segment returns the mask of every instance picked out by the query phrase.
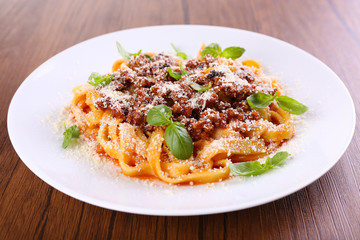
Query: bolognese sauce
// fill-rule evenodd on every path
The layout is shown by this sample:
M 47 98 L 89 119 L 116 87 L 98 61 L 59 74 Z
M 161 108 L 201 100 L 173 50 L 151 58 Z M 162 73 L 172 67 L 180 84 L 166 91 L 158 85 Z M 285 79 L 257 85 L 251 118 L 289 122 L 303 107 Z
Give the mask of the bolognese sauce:
M 246 129 L 246 120 L 256 120 L 260 118 L 258 113 L 247 104 L 246 97 L 261 91 L 272 95 L 277 91 L 269 84 L 264 83 L 249 67 L 243 65 L 224 68 L 222 62 L 207 54 L 203 59 L 192 59 L 185 62 L 184 69 L 188 73 L 177 80 L 170 76 L 168 72 L 169 67 L 175 72 L 181 71 L 178 59 L 164 53 L 154 54 L 150 59 L 143 54 L 132 56 L 129 61 L 127 69 L 119 69 L 113 73 L 113 80 L 109 85 L 99 86 L 95 90 L 102 96 L 94 103 L 98 109 L 111 111 L 112 115 L 124 122 L 139 126 L 148 137 L 156 127 L 149 125 L 146 121 L 147 113 L 151 107 L 161 104 L 167 105 L 172 111 L 172 120 L 182 123 L 185 127 L 194 141 L 210 139 L 215 129 L 228 127 L 230 122 L 235 118 L 237 124 L 232 124 L 232 128 L 241 133 Z M 190 83 L 194 83 L 204 86 L 211 84 L 210 88 L 204 92 L 200 92 L 192 88 Z

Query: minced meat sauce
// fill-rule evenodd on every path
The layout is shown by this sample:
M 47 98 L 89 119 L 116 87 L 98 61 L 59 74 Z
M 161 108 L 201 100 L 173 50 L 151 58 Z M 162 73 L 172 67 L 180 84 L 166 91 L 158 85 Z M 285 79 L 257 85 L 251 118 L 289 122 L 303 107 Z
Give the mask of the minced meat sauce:
M 128 63 L 129 69 L 120 69 L 114 73 L 113 81 L 108 85 L 95 88 L 101 96 L 94 105 L 103 110 L 110 109 L 113 115 L 125 122 L 141 127 L 145 134 L 149 135 L 155 128 L 146 122 L 147 113 L 153 106 L 164 104 L 172 109 L 172 120 L 180 122 L 184 125 L 194 141 L 202 139 L 209 139 L 216 128 L 225 128 L 233 118 L 238 120 L 233 128 L 241 133 L 246 127 L 245 120 L 255 120 L 259 119 L 258 113 L 250 108 L 246 100 L 248 96 L 257 92 L 261 92 L 274 94 L 275 90 L 271 88 L 271 84 L 264 82 L 247 67 L 237 62 L 233 62 L 232 69 L 227 65 L 222 64 L 208 54 L 203 60 L 193 59 L 184 62 L 184 69 L 189 72 L 179 80 L 172 78 L 167 71 L 170 66 L 173 72 L 181 72 L 179 65 L 180 60 L 164 53 L 155 54 L 150 60 L 143 54 L 136 56 L 132 56 Z M 203 92 L 198 92 L 189 85 L 190 81 L 206 87 L 211 82 L 211 87 Z

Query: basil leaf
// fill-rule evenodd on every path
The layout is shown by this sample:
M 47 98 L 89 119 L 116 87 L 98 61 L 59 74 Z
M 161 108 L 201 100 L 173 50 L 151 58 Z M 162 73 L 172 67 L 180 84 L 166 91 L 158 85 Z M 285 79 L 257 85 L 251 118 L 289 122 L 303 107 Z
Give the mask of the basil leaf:
M 149 61 L 152 61 L 152 57 L 150 55 L 146 54 L 145 53 L 145 57 L 149 59 L 151 60 Z
M 290 154 L 284 151 L 285 152 L 279 152 L 275 154 L 271 159 L 269 156 L 264 164 L 262 164 L 258 161 L 252 161 L 230 164 L 230 169 L 232 174 L 238 176 L 245 176 L 258 175 L 266 172 L 277 166 L 281 165 L 286 159 Z
M 181 71 L 180 73 L 176 72 L 173 72 L 170 66 L 168 69 L 168 72 L 170 76 L 177 80 L 182 79 L 180 78 L 188 73 L 183 67 L 183 63 L 181 63 L 180 67 Z
M 242 55 L 245 51 L 245 49 L 240 47 L 229 47 L 225 49 L 224 49 L 220 55 L 222 57 L 226 58 L 230 58 L 234 60 L 242 56 Z
M 182 52 L 178 52 L 177 54 L 176 52 L 176 56 L 177 56 L 185 60 L 187 59 L 187 55 L 186 54 Z
M 210 81 L 207 87 L 205 87 L 193 82 L 190 82 L 189 85 L 195 90 L 199 92 L 203 92 L 207 90 L 212 86 Z
M 181 52 L 178 51 L 175 46 L 171 43 L 172 48 L 173 48 L 176 53 L 176 57 L 177 56 L 185 60 L 187 59 L 187 55 L 185 53 Z
M 182 61 L 180 65 L 181 73 L 182 75 L 186 75 L 188 72 L 183 68 L 183 64 Z
M 80 132 L 77 126 L 75 125 L 72 126 L 68 128 L 67 129 L 65 123 L 64 126 L 65 130 L 63 134 L 64 135 L 64 139 L 62 145 L 62 146 L 64 149 L 67 148 L 70 143 L 73 137 L 74 138 L 79 138 L 80 134 Z
M 278 93 L 276 91 L 275 95 L 268 94 L 259 92 L 251 95 L 248 98 L 247 96 L 247 101 L 250 106 L 251 107 L 255 109 L 261 109 L 266 107 L 269 106 L 272 101 L 277 97 Z
M 308 107 L 297 101 L 296 100 L 286 96 L 279 96 L 276 100 L 279 107 L 293 114 L 299 115 L 305 113 L 308 109 Z
M 205 47 L 202 51 L 201 55 L 202 59 L 205 55 L 210 55 L 214 57 L 215 58 L 220 55 L 222 51 L 220 46 L 218 45 L 220 44 L 215 43 L 211 43 L 211 44 Z
M 130 53 L 125 50 L 121 45 L 119 42 L 116 42 L 117 47 L 118 51 L 122 57 L 128 60 L 129 60 L 131 56 L 138 55 L 140 55 L 142 51 L 143 50 L 140 50 L 136 53 Z
M 181 79 L 181 73 L 175 72 L 172 71 L 171 67 L 169 67 L 168 70 L 169 75 L 175 79 L 177 80 Z
M 131 56 L 136 55 L 140 55 L 142 51 L 143 50 L 139 50 L 137 53 L 131 54 L 130 53 Z
M 266 164 L 262 164 L 258 161 L 250 161 L 246 162 L 242 162 L 238 163 L 230 164 L 230 170 L 233 175 L 240 176 L 244 176 L 259 175 L 267 171 L 269 169 L 263 166 Z
M 193 152 L 193 143 L 192 139 L 189 135 L 184 125 L 179 122 L 173 122 L 166 128 L 164 137 L 167 145 L 171 153 L 177 158 L 183 160 L 189 159 L 191 156 Z
M 241 57 L 245 50 L 244 48 L 234 46 L 230 47 L 227 48 L 222 51 L 220 46 L 216 43 L 212 43 L 204 48 L 202 51 L 201 55 L 202 59 L 205 55 L 210 55 L 214 57 L 215 58 L 219 56 L 225 58 L 237 59 L 237 58 Z
M 89 81 L 94 79 L 98 77 L 102 77 L 102 75 L 101 74 L 96 72 L 92 72 L 88 79 Z
M 96 72 L 91 73 L 91 74 L 88 79 L 88 83 L 94 86 L 102 85 L 106 85 L 110 83 L 113 79 L 113 75 L 106 76 L 102 76 L 102 75 Z
M 121 45 L 119 42 L 116 42 L 117 47 L 118 51 L 122 57 L 128 60 L 129 60 L 131 55 L 130 54 L 130 53 L 125 50 Z
M 267 158 L 270 159 L 270 163 L 273 167 L 281 165 L 287 158 L 287 157 L 291 155 L 288 152 L 284 151 L 283 152 L 279 152 L 275 154 L 272 158 Z
M 168 106 L 164 105 L 157 105 L 150 109 L 147 115 L 146 121 L 151 125 L 154 126 L 162 126 L 171 124 L 171 122 L 170 118 L 172 114 L 172 112 L 170 108 Z

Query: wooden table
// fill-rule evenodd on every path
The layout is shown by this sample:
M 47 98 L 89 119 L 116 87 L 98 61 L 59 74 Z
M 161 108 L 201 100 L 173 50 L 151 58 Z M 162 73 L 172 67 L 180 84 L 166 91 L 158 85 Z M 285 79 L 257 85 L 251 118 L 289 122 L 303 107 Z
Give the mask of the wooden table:
M 176 0 L 172 1 L 160 0 L 143 1 L 139 0 L 110 0 L 106 1 L 90 0 L 48 0 L 0 0 L 0 162 L 0 239 L 23 239 L 27 238 L 50 239 L 193 239 L 360 239 L 360 196 L 359 187 L 360 181 L 359 144 L 360 130 L 356 128 L 355 134 L 349 147 L 338 163 L 326 174 L 308 187 L 280 200 L 257 207 L 229 213 L 204 216 L 182 217 L 162 217 L 137 215 L 113 211 L 90 205 L 67 196 L 51 187 L 36 176 L 24 165 L 15 152 L 8 137 L 6 120 L 9 103 L 16 90 L 26 77 L 39 65 L 55 54 L 75 44 L 98 35 L 124 29 L 152 25 L 175 24 L 200 24 L 226 26 L 260 32 L 289 42 L 311 53 L 324 62 L 338 74 L 350 91 L 356 107 L 360 107 L 360 70 L 360 0 L 299 0 L 295 1 L 281 0 L 250 0 L 244 1 L 234 0 L 212 1 L 198 0 Z

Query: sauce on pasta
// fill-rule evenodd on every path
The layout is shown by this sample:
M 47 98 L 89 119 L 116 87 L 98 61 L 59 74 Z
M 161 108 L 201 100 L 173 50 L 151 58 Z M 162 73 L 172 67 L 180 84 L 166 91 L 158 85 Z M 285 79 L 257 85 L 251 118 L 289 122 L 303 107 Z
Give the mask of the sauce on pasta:
M 197 184 L 222 181 L 230 176 L 229 163 L 257 160 L 269 154 L 294 135 L 294 126 L 289 113 L 280 108 L 275 101 L 264 109 L 252 109 L 245 99 L 254 93 L 281 94 L 281 87 L 275 79 L 264 74 L 261 65 L 253 60 L 240 61 L 207 55 L 203 58 L 199 56 L 193 59 L 185 60 L 163 53 L 149 53 L 132 56 L 130 60 L 122 59 L 114 62 L 111 82 L 105 85 L 93 86 L 86 84 L 73 88 L 74 98 L 71 105 L 71 112 L 80 130 L 89 140 L 97 143 L 97 152 L 110 157 L 122 170 L 126 176 L 145 178 L 156 178 L 171 184 Z M 169 150 L 164 140 L 165 126 L 152 126 L 145 120 L 151 107 L 161 104 L 168 106 L 172 112 L 171 120 L 182 123 L 193 140 L 194 150 L 192 156 L 186 160 L 177 159 Z M 169 74 L 169 68 L 176 73 L 182 72 L 182 66 L 187 73 L 176 79 Z M 206 90 L 200 91 L 191 85 L 210 86 Z

